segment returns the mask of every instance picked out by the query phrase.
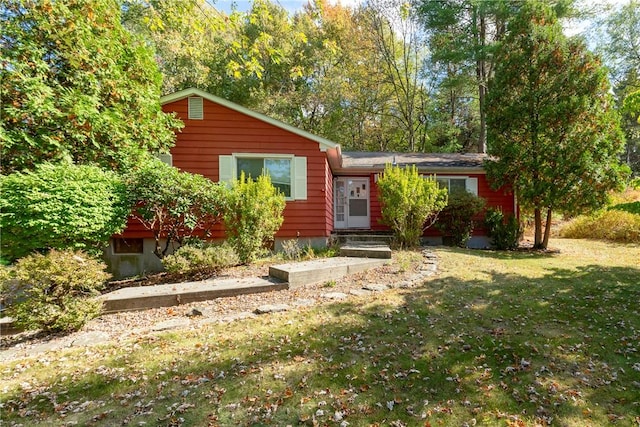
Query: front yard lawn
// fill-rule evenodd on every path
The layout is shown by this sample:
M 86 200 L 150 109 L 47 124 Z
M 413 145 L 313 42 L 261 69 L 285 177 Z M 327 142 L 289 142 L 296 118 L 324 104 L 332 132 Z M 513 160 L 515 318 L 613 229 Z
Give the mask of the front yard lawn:
M 437 248 L 440 273 L 420 287 L 352 298 L 340 302 L 195 330 L 158 334 L 114 345 L 54 353 L 0 365 L 2 376 L 0 425 L 178 425 L 193 426 L 264 425 L 393 426 L 486 425 L 524 426 L 549 424 L 566 426 L 605 425 L 638 426 L 640 422 L 640 247 L 583 240 L 553 240 L 550 246 L 559 249 L 558 253 L 500 252 Z

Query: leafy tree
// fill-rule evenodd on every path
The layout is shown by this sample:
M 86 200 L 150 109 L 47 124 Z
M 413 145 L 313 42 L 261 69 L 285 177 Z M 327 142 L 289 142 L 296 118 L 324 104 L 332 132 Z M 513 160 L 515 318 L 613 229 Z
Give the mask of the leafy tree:
M 394 234 L 396 242 L 400 247 L 412 247 L 419 246 L 421 236 L 426 228 L 432 225 L 438 214 L 447 204 L 447 190 L 439 188 L 435 179 L 420 176 L 415 166 L 409 167 L 401 167 L 388 164 L 378 181 L 379 198 L 382 206 L 381 212 L 382 216 L 381 223 L 390 226 Z
M 598 23 L 602 30 L 593 32 L 600 37 L 596 41 L 608 67 L 614 84 L 614 91 L 622 116 L 622 123 L 627 143 L 624 155 L 624 160 L 632 169 L 636 175 L 640 174 L 640 32 L 640 2 L 632 0 L 610 13 Z
M 133 219 L 139 221 L 144 227 L 152 232 L 155 240 L 154 254 L 161 259 L 167 254 L 173 243 L 181 244 L 185 238 L 197 234 L 206 237 L 213 226 L 220 221 L 224 212 L 226 200 L 226 189 L 222 183 L 215 183 L 200 175 L 183 172 L 156 159 L 152 159 L 144 162 L 130 172 L 126 178 L 129 195 L 135 207 L 132 214 Z
M 51 248 L 62 249 L 67 248 L 87 250 L 93 252 L 100 251 L 111 236 L 124 228 L 130 208 L 126 195 L 126 190 L 120 179 L 115 173 L 102 170 L 95 166 L 66 163 L 56 164 L 45 163 L 37 166 L 33 171 L 17 172 L 4 176 L 0 176 L 0 212 L 1 247 L 3 257 L 14 259 L 22 257 L 34 251 L 41 251 Z
M 175 139 L 174 131 L 181 125 L 173 117 L 162 112 L 159 105 L 159 92 L 161 79 L 152 52 L 145 44 L 125 30 L 120 23 L 120 3 L 115 0 L 84 0 L 54 1 L 32 0 L 5 0 L 0 8 L 0 53 L 3 63 L 0 69 L 0 93 L 3 100 L 0 113 L 1 171 L 5 173 L 32 167 L 37 163 L 70 158 L 77 164 L 97 163 L 109 169 L 114 167 L 123 169 L 136 162 L 145 151 L 165 151 Z
M 242 173 L 240 179 L 234 182 L 228 198 L 228 206 L 224 216 L 225 226 L 231 244 L 243 263 L 253 262 L 263 251 L 266 245 L 273 242 L 274 237 L 284 221 L 283 213 L 285 206 L 285 197 L 277 188 L 272 185 L 269 175 L 261 175 L 256 179 L 248 178 Z
M 617 158 L 624 143 L 617 115 L 613 108 L 606 72 L 598 59 L 589 53 L 581 40 L 565 38 L 553 12 L 543 3 L 533 2 L 524 6 L 516 18 L 510 22 L 509 31 L 497 55 L 495 75 L 491 82 L 487 106 L 488 128 L 492 145 L 489 152 L 496 158 L 486 164 L 487 172 L 494 188 L 509 184 L 518 196 L 520 203 L 533 210 L 535 219 L 535 248 L 547 248 L 553 210 L 573 214 L 600 206 L 606 201 L 607 191 L 619 185 L 624 175 Z M 542 232 L 542 216 L 546 212 L 544 238 Z
M 486 152 L 486 133 L 485 104 L 488 86 L 487 82 L 493 70 L 494 63 L 492 52 L 495 42 L 501 39 L 505 31 L 508 14 L 508 0 L 485 1 L 481 0 L 458 0 L 430 1 L 426 0 L 416 2 L 425 27 L 430 33 L 430 46 L 433 52 L 432 62 L 446 64 L 445 87 L 456 88 L 456 97 L 451 99 L 451 107 L 455 115 L 455 103 L 469 97 L 469 93 L 458 93 L 471 80 L 475 85 L 478 111 L 477 134 L 477 152 Z
M 476 151 L 483 152 L 487 151 L 486 120 L 486 100 L 489 89 L 488 81 L 493 74 L 497 62 L 494 53 L 496 48 L 507 32 L 507 23 L 527 1 L 520 0 L 413 0 L 414 5 L 417 9 L 429 38 L 429 43 L 432 53 L 431 61 L 439 72 L 438 88 L 449 95 L 445 104 L 456 119 L 449 122 L 454 129 L 462 124 L 459 130 L 464 136 L 476 138 Z M 558 16 L 568 17 L 579 13 L 573 6 L 574 0 L 560 0 L 551 2 Z M 474 90 L 470 91 L 471 85 L 475 86 Z

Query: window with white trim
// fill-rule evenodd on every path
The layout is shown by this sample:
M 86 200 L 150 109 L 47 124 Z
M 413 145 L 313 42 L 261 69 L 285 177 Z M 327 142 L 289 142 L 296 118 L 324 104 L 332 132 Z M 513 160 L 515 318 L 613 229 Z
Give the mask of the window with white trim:
M 246 178 L 256 179 L 261 175 L 265 174 L 270 176 L 273 186 L 277 188 L 287 197 L 291 197 L 292 191 L 291 158 L 252 158 L 238 157 L 236 160 L 236 179 L 240 178 L 243 172 Z
M 475 195 L 478 196 L 478 182 L 477 178 L 470 177 L 466 176 L 436 176 L 436 182 L 440 188 L 446 188 L 450 194 L 466 191 Z
M 235 153 L 231 155 L 219 155 L 219 181 L 224 182 L 230 182 L 240 178 L 243 171 L 246 176 L 254 179 L 263 174 L 269 174 L 273 185 L 283 193 L 287 200 L 307 200 L 307 158 L 292 155 L 280 154 L 248 153 Z

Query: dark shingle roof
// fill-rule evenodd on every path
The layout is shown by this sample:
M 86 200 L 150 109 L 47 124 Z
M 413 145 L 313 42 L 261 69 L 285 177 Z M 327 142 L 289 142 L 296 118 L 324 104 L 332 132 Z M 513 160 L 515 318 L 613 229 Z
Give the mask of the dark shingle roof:
M 345 169 L 378 169 L 382 170 L 387 163 L 394 163 L 399 166 L 414 165 L 420 170 L 443 169 L 451 168 L 454 169 L 482 169 L 484 160 L 488 158 L 487 154 L 473 153 L 458 154 L 452 153 L 404 153 L 382 152 L 342 152 L 342 167 Z

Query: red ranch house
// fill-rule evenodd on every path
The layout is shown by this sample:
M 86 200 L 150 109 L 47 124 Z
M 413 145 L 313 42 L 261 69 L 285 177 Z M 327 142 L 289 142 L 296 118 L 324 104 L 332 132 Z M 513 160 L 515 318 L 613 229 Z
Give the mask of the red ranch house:
M 200 174 L 214 181 L 232 181 L 243 171 L 254 176 L 264 170 L 270 173 L 273 183 L 283 191 L 287 200 L 282 227 L 276 235 L 276 243 L 297 237 L 303 245 L 325 246 L 333 232 L 341 230 L 372 230 L 381 231 L 389 229 L 380 224 L 380 204 L 377 198 L 376 180 L 388 162 L 400 165 L 416 165 L 420 173 L 435 175 L 440 182 L 452 189 L 463 188 L 486 199 L 488 206 L 500 206 L 505 213 L 517 212 L 515 196 L 502 191 L 493 191 L 489 188 L 482 165 L 485 155 L 477 154 L 447 154 L 342 152 L 338 144 L 276 120 L 197 89 L 188 89 L 160 98 L 164 112 L 175 112 L 185 125 L 166 160 L 182 170 Z M 108 258 L 115 274 L 123 276 L 158 270 L 163 268 L 153 253 L 151 234 L 131 220 L 123 234 L 114 237 L 108 251 Z M 480 228 L 470 242 L 470 246 L 482 247 L 488 244 Z M 440 244 L 443 240 L 436 231 L 429 229 L 425 234 L 425 241 L 431 244 Z M 213 238 L 224 239 L 223 227 L 216 227 Z

